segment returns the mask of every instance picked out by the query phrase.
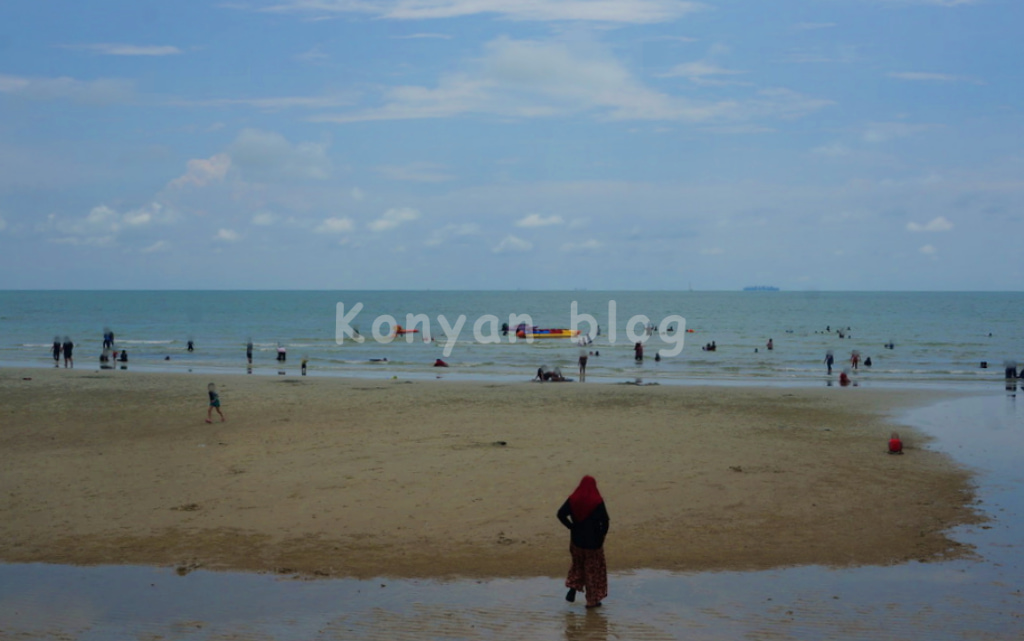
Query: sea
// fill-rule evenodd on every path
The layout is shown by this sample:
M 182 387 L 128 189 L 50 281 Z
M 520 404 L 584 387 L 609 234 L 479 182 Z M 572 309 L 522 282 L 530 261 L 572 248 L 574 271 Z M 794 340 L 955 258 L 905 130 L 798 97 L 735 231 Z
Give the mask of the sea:
M 1003 387 L 1003 361 L 1022 356 L 1023 293 L 713 292 L 416 292 L 0 291 L 0 366 L 53 367 L 50 348 L 54 335 L 74 340 L 76 367 L 98 367 L 104 329 L 114 331 L 116 348 L 129 350 L 128 371 L 181 371 L 246 372 L 245 345 L 251 338 L 255 349 L 252 375 L 298 374 L 300 358 L 308 358 L 309 375 L 529 381 L 538 365 L 560 366 L 571 375 L 581 350 L 590 354 L 587 382 L 647 381 L 668 384 L 831 385 L 854 349 L 862 354 L 862 366 L 850 375 L 857 384 L 966 390 L 894 418 L 935 438 L 924 448 L 943 452 L 975 474 L 976 508 L 989 520 L 952 529 L 950 537 L 975 551 L 967 558 L 938 562 L 925 559 L 892 565 L 849 568 L 806 566 L 751 572 L 670 572 L 639 570 L 609 576 L 610 596 L 596 611 L 565 602 L 561 578 L 423 579 L 311 579 L 283 574 L 194 571 L 183 574 L 169 567 L 0 564 L 0 638 L 105 641 L 109 639 L 269 640 L 526 639 L 544 641 L 787 639 L 980 641 L 1024 638 L 1024 482 L 1018 457 L 1024 446 L 1024 395 Z M 580 323 L 592 343 L 581 347 L 567 338 L 514 343 L 499 333 L 510 314 L 529 314 L 537 327 L 569 327 L 575 314 L 592 314 L 595 327 Z M 373 340 L 373 324 L 389 335 L 387 315 L 409 328 L 406 314 L 427 314 L 433 340 Z M 457 327 L 460 316 L 467 317 L 455 343 L 449 344 L 443 327 Z M 835 373 L 828 377 L 823 360 L 828 349 L 836 355 Z M 634 361 L 634 337 L 645 341 L 645 361 Z M 896 485 L 891 500 L 915 500 Z M 343 309 L 342 339 L 337 340 L 339 304 Z M 288 351 L 284 364 L 275 360 L 279 345 Z M 431 366 L 438 357 L 451 365 L 443 370 Z M 716 352 L 700 349 L 715 340 Z M 357 329 L 365 342 L 351 340 Z
M 1024 361 L 1024 292 L 619 291 L 494 291 L 0 291 L 0 366 L 53 366 L 51 346 L 55 338 L 73 340 L 75 367 L 99 367 L 104 331 L 114 332 L 116 349 L 128 352 L 128 363 L 116 366 L 131 371 L 169 371 L 266 375 L 297 374 L 301 361 L 308 360 L 308 375 L 374 378 L 444 378 L 458 380 L 531 380 L 539 367 L 560 368 L 567 377 L 576 377 L 579 355 L 588 354 L 587 381 L 673 384 L 830 383 L 845 369 L 855 384 L 966 385 L 1002 380 L 1006 360 Z M 579 338 L 522 340 L 502 333 L 503 324 L 514 328 L 522 322 L 532 327 L 580 329 Z M 824 360 L 830 350 L 836 358 L 833 373 L 829 377 Z M 854 371 L 849 361 L 854 350 L 860 353 L 860 366 Z M 644 344 L 644 360 L 635 360 L 635 342 Z M 251 367 L 246 359 L 246 346 L 251 341 L 255 350 Z M 395 336 L 396 325 L 419 331 Z M 433 367 L 440 358 L 448 368 Z M 286 361 L 276 360 L 283 347 Z M 715 351 L 703 349 L 714 341 Z

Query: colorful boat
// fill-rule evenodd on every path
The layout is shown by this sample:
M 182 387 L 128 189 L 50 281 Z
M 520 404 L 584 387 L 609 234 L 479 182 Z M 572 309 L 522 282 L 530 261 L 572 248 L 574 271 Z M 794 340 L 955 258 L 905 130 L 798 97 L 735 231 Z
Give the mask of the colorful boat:
M 543 329 L 535 326 L 528 327 L 521 323 L 516 329 L 515 334 L 517 338 L 528 339 L 535 338 L 574 338 L 580 335 L 580 330 L 575 330 L 560 328 L 553 328 Z

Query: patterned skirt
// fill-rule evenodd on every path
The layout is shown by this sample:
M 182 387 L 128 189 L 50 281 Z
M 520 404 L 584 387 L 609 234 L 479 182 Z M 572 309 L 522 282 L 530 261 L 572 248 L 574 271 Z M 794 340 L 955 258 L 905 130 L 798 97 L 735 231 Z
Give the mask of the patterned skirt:
M 608 595 L 607 570 L 603 549 L 583 549 L 570 544 L 570 551 L 572 562 L 565 584 L 567 588 L 574 589 L 585 593 L 588 607 L 599 604 Z

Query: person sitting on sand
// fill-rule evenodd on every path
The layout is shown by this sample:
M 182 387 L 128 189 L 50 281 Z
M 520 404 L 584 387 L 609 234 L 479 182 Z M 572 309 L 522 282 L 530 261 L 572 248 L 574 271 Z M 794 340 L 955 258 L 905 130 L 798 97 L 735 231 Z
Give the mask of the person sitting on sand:
M 888 453 L 892 455 L 903 455 L 903 445 L 899 435 L 897 432 L 892 432 L 891 435 L 888 446 Z
M 557 382 L 562 382 L 566 380 L 559 367 L 549 368 L 545 365 L 538 368 L 537 376 L 532 380 L 544 382 L 550 381 Z

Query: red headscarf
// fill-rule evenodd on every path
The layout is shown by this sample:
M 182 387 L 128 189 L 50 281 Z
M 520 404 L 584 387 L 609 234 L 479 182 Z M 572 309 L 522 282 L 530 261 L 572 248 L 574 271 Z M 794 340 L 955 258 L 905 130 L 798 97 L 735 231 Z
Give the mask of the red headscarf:
M 583 477 L 578 486 L 568 499 L 574 522 L 580 522 L 587 518 L 596 507 L 603 503 L 603 499 L 597 487 L 595 478 L 588 475 Z

